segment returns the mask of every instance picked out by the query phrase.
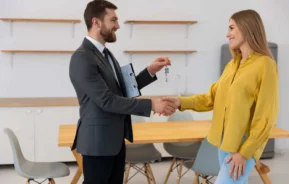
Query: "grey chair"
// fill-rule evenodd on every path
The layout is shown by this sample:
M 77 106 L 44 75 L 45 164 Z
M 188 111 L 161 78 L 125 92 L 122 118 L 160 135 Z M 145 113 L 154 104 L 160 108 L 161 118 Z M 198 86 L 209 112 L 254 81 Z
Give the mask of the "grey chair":
M 218 175 L 220 168 L 220 166 L 218 156 L 218 148 L 210 144 L 207 140 L 208 139 L 204 139 L 201 144 L 200 148 L 195 160 L 188 160 L 184 162 L 184 166 L 189 169 L 193 170 L 195 173 L 195 178 L 193 182 L 193 184 L 199 184 L 199 179 L 201 178 L 203 179 L 202 184 L 213 184 L 210 180 Z
M 133 178 L 136 174 L 140 173 L 144 175 L 147 179 L 148 183 L 156 183 L 150 164 L 151 162 L 160 161 L 161 161 L 161 154 L 152 143 L 148 143 L 150 144 L 127 144 L 126 147 L 126 161 L 127 165 L 125 173 L 124 182 L 124 184 L 128 183 L 129 180 Z M 142 117 L 138 116 L 132 116 L 132 122 L 143 122 L 146 120 Z M 131 168 L 134 168 L 137 172 L 133 175 L 129 177 L 129 173 Z M 142 167 L 137 166 L 137 164 L 142 164 Z
M 184 173 L 182 173 L 183 164 L 185 160 L 191 160 L 195 158 L 198 152 L 201 143 L 199 142 L 188 142 L 184 143 L 164 143 L 163 146 L 166 151 L 171 155 L 174 157 L 171 164 L 166 177 L 165 180 L 164 184 L 168 182 L 171 173 L 176 168 L 178 172 L 178 176 L 177 183 L 180 183 L 181 177 L 185 175 L 186 174 L 188 170 Z M 168 121 L 192 121 L 193 117 L 190 111 L 178 111 L 171 115 L 168 119 Z M 177 165 L 174 167 L 175 163 Z
M 26 184 L 29 184 L 31 180 L 32 181 L 33 181 L 40 184 L 47 180 L 49 181 L 49 184 L 55 184 L 54 178 L 58 178 L 68 176 L 70 173 L 69 169 L 65 164 L 56 162 L 33 162 L 26 160 L 24 156 L 23 155 L 19 142 L 16 136 L 12 130 L 8 128 L 4 128 L 4 132 L 8 137 L 12 148 L 14 164 L 15 169 L 18 174 L 23 177 L 27 179 L 27 180 Z M 39 182 L 34 179 L 44 179 L 44 181 L 40 182 Z

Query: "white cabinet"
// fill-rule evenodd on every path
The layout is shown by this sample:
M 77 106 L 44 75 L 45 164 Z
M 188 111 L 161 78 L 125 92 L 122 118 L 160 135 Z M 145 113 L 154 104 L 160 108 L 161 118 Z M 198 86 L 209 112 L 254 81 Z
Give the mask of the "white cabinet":
M 19 143 L 21 147 L 23 154 L 28 160 L 34 161 L 35 142 L 34 132 L 35 134 L 34 125 L 34 116 L 32 110 L 28 108 L 0 108 L 0 145 L 1 149 L 0 154 L 0 164 L 9 164 L 13 163 L 13 158 L 12 149 L 7 135 L 3 133 L 4 128 L 8 128 L 12 129 L 18 138 Z
M 77 124 L 79 117 L 79 107 L 53 107 L 51 108 L 40 108 L 36 109 L 35 120 L 35 160 L 40 162 L 49 161 L 75 161 L 72 153 L 69 147 L 58 147 L 58 140 L 59 126 L 65 124 Z
M 58 139 L 59 125 L 66 124 L 77 124 L 79 117 L 79 106 L 75 106 L 71 107 L 36 107 L 26 108 L 22 107 L 16 108 L 0 108 L 0 141 L 1 145 L 0 158 L 0 164 L 13 164 L 13 156 L 8 137 L 3 132 L 4 127 L 11 128 L 15 133 L 18 139 L 24 155 L 28 160 L 41 162 L 50 161 L 75 161 L 75 160 L 69 147 L 58 147 Z
M 58 147 L 58 140 L 59 126 L 65 124 L 77 124 L 79 117 L 79 106 L 55 106 L 51 107 L 22 107 L 0 108 L 0 144 L 1 148 L 0 155 L 0 164 L 13 164 L 13 156 L 8 138 L 3 132 L 4 127 L 11 128 L 17 136 L 24 155 L 28 160 L 40 162 L 55 161 L 65 162 L 70 161 L 75 161 L 75 160 L 69 147 Z M 160 116 L 151 114 L 153 115 L 148 118 L 136 119 L 140 117 L 133 116 L 133 121 L 151 121 L 149 122 L 167 121 L 167 117 Z M 171 156 L 164 150 L 162 143 L 156 143 L 155 146 L 161 153 L 163 157 L 167 157 Z M 204 118 L 200 115 L 197 119 L 207 119 L 211 114 L 207 113 Z M 194 114 L 195 118 L 198 114 Z

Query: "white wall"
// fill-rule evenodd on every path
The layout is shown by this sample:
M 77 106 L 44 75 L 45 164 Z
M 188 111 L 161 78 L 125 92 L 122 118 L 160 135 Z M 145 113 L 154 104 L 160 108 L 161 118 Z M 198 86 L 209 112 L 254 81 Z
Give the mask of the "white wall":
M 113 1 L 119 8 L 118 12 L 121 29 L 117 32 L 118 42 L 108 45 L 122 65 L 129 62 L 129 56 L 122 51 L 126 49 L 196 49 L 197 53 L 189 55 L 188 67 L 185 66 L 185 56 L 181 54 L 169 54 L 172 63 L 170 79 L 180 73 L 182 82 L 180 86 L 183 91 L 187 88 L 188 92 L 193 93 L 207 92 L 210 84 L 218 79 L 220 67 L 220 48 L 222 44 L 227 42 L 226 36 L 228 20 L 232 13 L 239 10 L 251 8 L 257 10 L 261 15 L 264 21 L 269 41 L 277 43 L 279 47 L 278 59 L 280 74 L 280 112 L 278 125 L 289 130 L 289 100 L 288 96 L 289 90 L 287 83 L 289 72 L 289 65 L 287 61 L 289 57 L 289 23 L 289 1 L 285 0 L 247 0 L 239 1 L 221 0 L 217 1 L 201 0 L 184 0 L 180 1 L 170 0 L 124 0 L 126 1 L 116 0 Z M 0 49 L 61 49 L 65 50 L 76 49 L 81 43 L 87 32 L 83 20 L 83 11 L 88 1 L 68 0 L 52 0 L 48 1 L 30 0 L 0 0 L 0 17 L 62 18 L 81 19 L 83 23 L 75 25 L 75 37 L 72 39 L 72 25 L 60 23 L 15 23 L 12 38 L 9 34 L 9 24 L 5 22 L 0 22 Z M 68 69 L 70 54 L 14 54 L 13 65 L 11 68 L 10 55 L 1 53 L 0 58 L 0 97 L 23 97 L 76 96 L 68 77 Z M 129 19 L 196 20 L 200 23 L 189 26 L 189 37 L 185 39 L 186 25 L 134 25 L 132 38 L 129 37 L 130 26 L 122 23 Z M 166 83 L 163 70 L 158 74 L 159 80 L 142 91 L 144 95 L 172 94 L 177 92 L 172 86 L 172 82 Z M 149 64 L 159 54 L 147 54 L 143 55 L 137 54 L 132 56 L 134 67 L 137 72 Z M 277 148 L 289 148 L 289 141 L 281 140 L 277 142 Z M 184 82 L 187 77 L 188 85 Z

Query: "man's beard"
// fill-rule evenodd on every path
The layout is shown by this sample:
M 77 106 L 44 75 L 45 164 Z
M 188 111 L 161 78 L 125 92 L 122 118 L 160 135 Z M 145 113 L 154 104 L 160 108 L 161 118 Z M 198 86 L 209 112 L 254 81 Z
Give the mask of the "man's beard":
M 100 35 L 102 36 L 104 41 L 109 42 L 114 42 L 116 41 L 116 37 L 114 33 L 111 31 L 110 31 L 104 27 L 102 27 L 100 31 Z

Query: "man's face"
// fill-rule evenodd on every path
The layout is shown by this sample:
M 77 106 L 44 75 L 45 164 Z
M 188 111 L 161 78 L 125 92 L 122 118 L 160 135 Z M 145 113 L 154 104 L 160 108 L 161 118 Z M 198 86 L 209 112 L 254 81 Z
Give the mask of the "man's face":
M 114 9 L 106 9 L 106 14 L 103 19 L 101 23 L 100 30 L 100 35 L 102 36 L 104 41 L 109 42 L 115 42 L 117 40 L 115 32 L 119 29 L 118 19 Z

